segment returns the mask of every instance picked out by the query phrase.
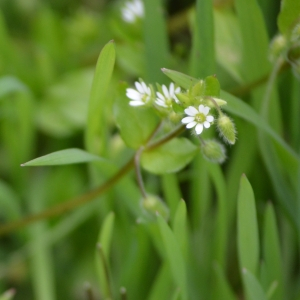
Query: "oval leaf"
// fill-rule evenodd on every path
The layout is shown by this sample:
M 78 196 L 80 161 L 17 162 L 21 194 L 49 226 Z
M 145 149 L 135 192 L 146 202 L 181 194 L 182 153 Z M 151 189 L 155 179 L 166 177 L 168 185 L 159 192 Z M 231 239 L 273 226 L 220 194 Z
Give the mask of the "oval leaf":
M 162 174 L 176 172 L 183 168 L 192 160 L 196 153 L 198 149 L 195 145 L 185 138 L 176 138 L 159 147 L 149 151 L 145 151 L 142 155 L 141 160 L 142 165 L 146 170 L 155 174 Z
M 135 149 L 138 149 L 142 145 L 146 143 L 150 136 L 153 131 L 157 125 L 157 118 L 154 112 L 150 108 L 138 107 L 133 107 L 129 105 L 129 100 L 126 96 L 126 84 L 121 84 L 119 88 L 118 93 L 114 107 L 114 114 L 117 125 L 119 127 L 122 138 L 128 147 Z
M 98 161 L 103 160 L 101 157 L 94 155 L 80 149 L 73 148 L 71 149 L 67 149 L 51 153 L 32 160 L 23 164 L 20 165 L 23 166 L 41 166 L 60 165 L 73 164 L 78 163 L 82 163 L 94 161 Z

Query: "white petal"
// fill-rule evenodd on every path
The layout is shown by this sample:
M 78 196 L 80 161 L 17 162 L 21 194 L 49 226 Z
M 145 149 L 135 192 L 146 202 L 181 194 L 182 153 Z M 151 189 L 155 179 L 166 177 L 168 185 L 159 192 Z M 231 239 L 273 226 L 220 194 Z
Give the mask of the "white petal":
M 174 82 L 170 83 L 169 92 L 171 97 L 173 97 L 174 93 L 174 83 L 172 83 Z
M 165 101 L 165 97 L 159 92 L 156 92 L 157 95 L 159 99 L 163 100 L 164 101 Z
M 145 103 L 141 101 L 131 101 L 128 103 L 132 106 L 140 106 L 145 105 Z
M 194 122 L 194 117 L 186 117 L 182 119 L 181 122 L 185 124 L 192 122 Z
M 141 84 L 143 89 L 143 93 L 148 93 L 149 95 L 148 91 L 149 93 L 150 88 L 148 88 L 146 84 L 143 82 Z
M 193 106 L 189 106 L 188 108 L 184 110 L 185 113 L 190 116 L 196 116 L 194 115 L 198 114 L 198 110 L 194 107 Z
M 129 10 L 125 8 L 122 11 L 122 16 L 125 21 L 129 23 L 133 23 L 134 22 L 136 17 L 132 12 L 132 11 Z
M 167 87 L 164 85 L 162 85 L 162 90 L 166 98 L 170 98 L 169 92 Z
M 200 113 L 204 113 L 204 105 L 200 104 L 202 105 L 199 105 L 199 111 Z
M 167 106 L 164 102 L 159 99 L 158 98 L 155 102 L 156 104 L 163 107 L 167 107 Z
M 209 115 L 209 116 L 206 117 L 206 121 L 211 122 L 215 121 L 214 120 L 214 117 Z
M 135 85 L 138 91 L 142 94 L 144 94 L 145 93 L 141 83 L 139 82 L 135 82 Z
M 129 98 L 133 100 L 141 100 L 141 94 L 137 92 L 138 91 L 132 89 L 128 89 L 126 95 Z
M 195 128 L 195 130 L 198 135 L 202 133 L 201 132 L 203 131 L 203 125 L 201 124 L 197 124 Z
M 206 121 L 205 120 L 203 124 L 205 128 L 209 128 L 210 127 L 210 123 Z
M 180 102 L 174 93 L 174 97 L 173 97 L 176 103 L 180 103 Z
M 203 112 L 206 116 L 209 112 L 210 108 L 206 106 L 205 108 L 204 106 Z
M 180 93 L 181 90 L 180 87 L 177 87 L 174 92 L 176 95 L 176 93 Z
M 189 123 L 186 125 L 186 129 L 187 127 L 188 129 L 193 127 L 198 124 L 197 123 L 197 122 L 194 121 Z

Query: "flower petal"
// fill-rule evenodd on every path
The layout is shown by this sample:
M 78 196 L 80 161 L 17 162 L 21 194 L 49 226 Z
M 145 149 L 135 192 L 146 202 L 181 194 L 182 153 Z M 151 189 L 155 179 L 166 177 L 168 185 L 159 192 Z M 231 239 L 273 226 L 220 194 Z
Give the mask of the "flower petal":
M 194 122 L 195 118 L 190 116 L 191 117 L 186 117 L 181 120 L 182 123 L 186 124 L 192 122 Z
M 139 101 L 133 100 L 135 101 L 131 101 L 129 102 L 130 106 L 140 106 L 145 105 L 145 103 L 141 101 Z
M 214 120 L 214 117 L 210 115 L 206 117 L 206 121 L 211 122 L 215 121 Z
M 180 87 L 177 87 L 174 92 L 176 95 L 176 93 L 180 93 L 181 90 Z
M 143 81 L 141 84 L 143 89 L 143 93 L 148 93 L 149 95 L 150 90 L 149 86 L 148 88 L 147 86 Z
M 157 95 L 159 99 L 163 100 L 164 101 L 165 101 L 165 97 L 159 92 L 156 92 Z
M 197 123 L 197 122 L 194 121 L 189 123 L 186 125 L 186 129 L 187 127 L 188 129 L 193 127 L 198 124 Z
M 209 112 L 210 108 L 206 106 L 205 108 L 204 106 L 203 112 L 206 116 Z
M 195 130 L 198 135 L 202 133 L 203 129 L 203 125 L 201 124 L 197 124 L 195 128 Z
M 141 94 L 136 91 L 137 90 L 131 89 L 127 89 L 126 96 L 131 99 L 134 100 L 141 100 Z
M 204 113 L 204 105 L 200 104 L 202 105 L 199 105 L 199 111 L 200 113 Z
M 190 106 L 184 110 L 185 113 L 190 116 L 195 116 L 198 112 L 198 111 L 195 107 L 191 106 Z
M 166 98 L 170 98 L 170 95 L 168 89 L 165 85 L 162 85 L 162 90 Z
M 209 128 L 210 127 L 210 123 L 206 121 L 205 120 L 203 124 L 205 128 Z
M 136 89 L 137 89 L 139 93 L 144 94 L 144 90 L 141 83 L 136 81 L 135 83 Z
M 169 92 L 171 97 L 173 97 L 174 93 L 175 86 L 174 88 L 174 83 L 172 83 L 174 82 L 170 83 Z

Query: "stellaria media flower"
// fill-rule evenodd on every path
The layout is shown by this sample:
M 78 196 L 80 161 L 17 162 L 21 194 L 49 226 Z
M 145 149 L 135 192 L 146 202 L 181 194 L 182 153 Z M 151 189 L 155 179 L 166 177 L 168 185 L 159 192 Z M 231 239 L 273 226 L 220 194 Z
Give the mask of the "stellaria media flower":
M 144 15 L 144 6 L 142 1 L 140 0 L 135 0 L 131 1 L 127 1 L 122 9 L 122 16 L 123 20 L 129 23 L 133 23 L 137 20 L 135 19 L 142 18 Z
M 127 88 L 126 91 L 126 96 L 132 100 L 128 103 L 132 106 L 141 106 L 147 104 L 151 98 L 151 89 L 143 82 L 135 82 L 135 84 L 136 90 L 131 88 Z
M 176 96 L 177 93 L 180 93 L 180 87 L 177 87 L 175 90 L 175 86 L 174 83 L 171 83 L 169 87 L 169 89 L 164 85 L 162 85 L 162 93 L 158 92 L 156 92 L 157 97 L 155 101 L 156 104 L 162 107 L 168 108 L 171 107 L 173 99 L 175 100 L 175 102 L 179 103 L 179 101 Z
M 184 118 L 180 121 L 184 124 L 186 124 L 186 128 L 191 128 L 195 127 L 195 131 L 199 136 L 202 132 L 204 127 L 208 129 L 213 121 L 214 121 L 214 117 L 210 115 L 208 115 L 210 108 L 201 104 L 198 109 L 192 106 L 190 106 L 183 111 L 189 116 Z

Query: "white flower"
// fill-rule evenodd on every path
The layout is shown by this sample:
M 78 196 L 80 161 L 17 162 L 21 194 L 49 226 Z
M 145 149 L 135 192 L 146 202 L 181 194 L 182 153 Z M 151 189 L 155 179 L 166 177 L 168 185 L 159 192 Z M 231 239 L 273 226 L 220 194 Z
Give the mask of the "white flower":
M 199 135 L 203 131 L 203 127 L 208 128 L 209 128 L 211 124 L 210 123 L 214 121 L 214 117 L 210 115 L 208 115 L 210 108 L 201 104 L 200 106 L 199 104 L 199 109 L 194 108 L 196 107 L 190 106 L 184 110 L 188 117 L 183 118 L 181 122 L 185 124 L 187 124 L 185 128 L 191 128 L 195 127 L 195 133 Z
M 155 103 L 160 106 L 167 108 L 167 107 L 171 107 L 173 99 L 178 103 L 179 101 L 176 96 L 176 94 L 180 92 L 180 87 L 178 87 L 175 89 L 174 83 L 171 83 L 169 89 L 164 85 L 162 85 L 162 90 L 163 94 L 159 92 L 156 92 L 157 96 Z
M 132 106 L 139 106 L 147 104 L 151 98 L 151 89 L 143 82 L 135 82 L 135 85 L 137 90 L 131 88 L 127 88 L 126 91 L 126 96 L 132 100 L 128 103 Z
M 122 9 L 122 14 L 123 20 L 129 23 L 133 23 L 137 20 L 135 19 L 142 18 L 144 15 L 144 9 L 143 2 L 140 0 L 132 0 L 134 1 L 129 1 L 125 3 L 124 7 Z

